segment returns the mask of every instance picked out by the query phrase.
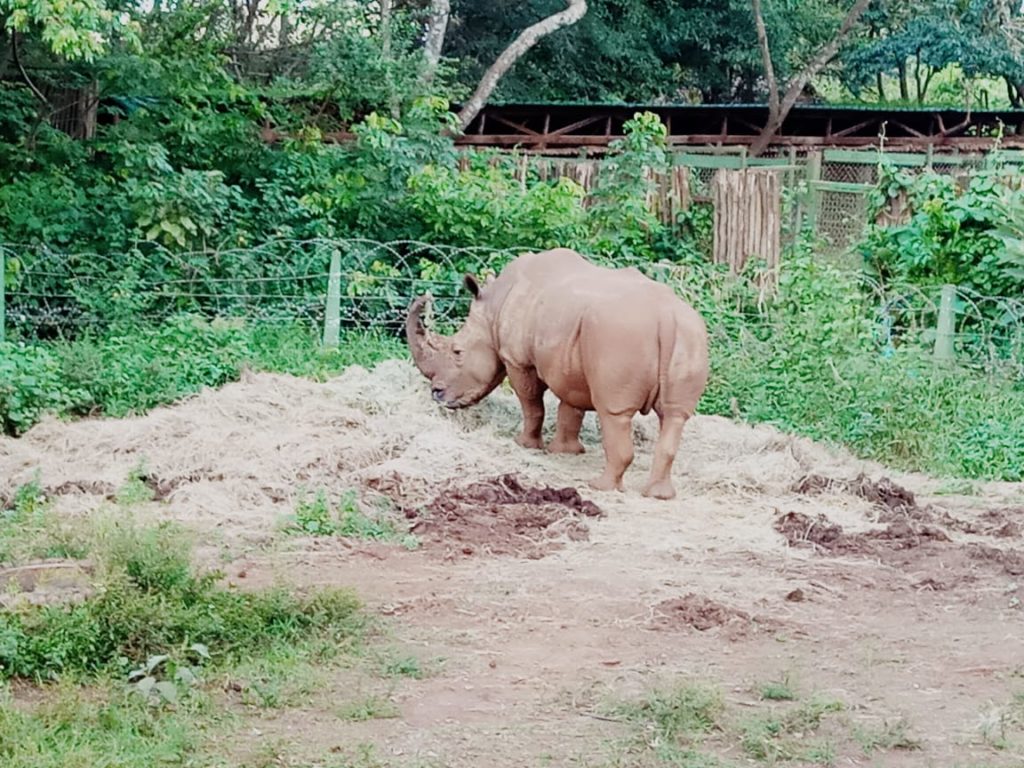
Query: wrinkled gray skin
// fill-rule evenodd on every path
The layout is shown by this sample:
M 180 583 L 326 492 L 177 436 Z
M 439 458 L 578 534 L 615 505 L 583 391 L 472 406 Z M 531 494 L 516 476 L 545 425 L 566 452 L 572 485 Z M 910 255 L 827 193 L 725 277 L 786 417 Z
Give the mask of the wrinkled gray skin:
M 644 495 L 662 499 L 674 498 L 671 471 L 686 421 L 693 415 L 708 380 L 708 342 L 705 324 L 699 314 L 668 287 L 650 280 L 634 269 L 609 269 L 592 264 L 571 249 L 556 249 L 517 257 L 497 277 L 482 284 L 469 274 L 463 282 L 473 297 L 468 318 L 459 331 L 448 338 L 426 331 L 421 318 L 430 297 L 420 296 L 411 304 L 406 325 L 407 337 L 414 363 L 430 382 L 434 399 L 448 408 L 464 408 L 480 402 L 507 377 L 522 406 L 525 426 L 516 443 L 529 448 L 543 448 L 544 393 L 549 388 L 559 399 L 556 434 L 546 448 L 552 452 L 583 453 L 579 433 L 585 411 L 597 411 L 606 461 L 603 474 L 589 485 L 600 490 L 623 490 L 623 475 L 633 459 L 632 420 L 636 413 L 656 412 L 662 425 Z

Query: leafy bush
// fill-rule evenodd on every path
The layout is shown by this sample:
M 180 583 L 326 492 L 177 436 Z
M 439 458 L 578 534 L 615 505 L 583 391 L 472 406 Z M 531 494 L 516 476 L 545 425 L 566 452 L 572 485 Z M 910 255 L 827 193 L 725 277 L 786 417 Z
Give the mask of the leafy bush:
M 312 633 L 332 633 L 340 642 L 356 638 L 360 625 L 358 603 L 348 591 L 324 591 L 300 598 L 280 588 L 248 593 L 219 586 L 217 573 L 200 573 L 192 566 L 188 545 L 176 530 L 166 525 L 153 529 L 127 527 L 114 530 L 105 545 L 94 547 L 93 557 L 101 558 L 102 576 L 94 594 L 77 604 L 26 607 L 20 610 L 0 612 L 0 676 L 48 679 L 67 674 L 123 673 L 157 654 L 175 653 L 198 642 L 218 661 L 230 661 L 280 643 L 292 642 Z
M 1024 194 L 1016 183 L 1016 173 L 998 168 L 972 173 L 966 184 L 950 175 L 928 172 L 915 175 L 883 163 L 879 185 L 870 197 L 869 217 L 873 220 L 893 199 L 905 197 L 910 219 L 898 225 L 872 225 L 859 248 L 871 273 L 884 282 L 929 286 L 950 283 L 985 296 L 1019 296 L 1024 290 L 1024 280 L 1007 267 L 1000 231 L 1005 225 L 1006 210 L 1024 207 Z
M 442 166 L 427 166 L 410 177 L 407 204 L 423 223 L 426 237 L 429 241 L 462 246 L 487 245 L 494 248 L 526 248 L 545 249 L 578 243 L 584 239 L 586 217 L 582 204 L 584 190 L 566 177 L 550 183 L 537 181 L 527 184 L 518 182 L 510 168 L 500 165 L 490 166 L 480 157 L 469 169 L 460 171 Z
M 928 471 L 936 474 L 1016 481 L 1024 478 L 1024 382 L 1003 375 L 937 365 L 927 348 L 909 343 L 883 354 L 874 337 L 870 305 L 859 287 L 859 276 L 794 255 L 788 262 L 777 301 L 756 319 L 737 320 L 736 315 L 707 312 L 712 332 L 712 378 L 700 408 L 705 412 L 729 416 L 737 411 L 749 421 L 775 424 L 784 430 L 848 447 L 856 454 L 902 468 Z

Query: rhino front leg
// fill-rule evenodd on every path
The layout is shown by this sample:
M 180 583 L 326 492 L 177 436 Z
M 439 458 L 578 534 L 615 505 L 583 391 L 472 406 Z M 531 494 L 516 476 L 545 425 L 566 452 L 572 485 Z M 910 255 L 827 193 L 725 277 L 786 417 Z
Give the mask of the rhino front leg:
M 510 383 L 520 402 L 523 414 L 523 429 L 521 434 L 516 438 L 515 442 L 524 448 L 543 449 L 542 431 L 545 412 L 543 398 L 546 388 L 532 369 L 526 370 L 509 368 L 507 372 Z
M 585 412 L 564 402 L 560 402 L 557 414 L 557 420 L 556 433 L 553 439 L 547 446 L 547 450 L 553 453 L 581 454 L 585 452 L 585 448 L 579 439 L 579 435 L 584 417 Z
M 605 467 L 602 475 L 590 483 L 591 488 L 602 491 L 623 490 L 623 476 L 634 457 L 632 429 L 632 413 L 622 414 L 613 414 L 598 411 L 598 415 L 602 434 L 602 441 L 605 454 Z

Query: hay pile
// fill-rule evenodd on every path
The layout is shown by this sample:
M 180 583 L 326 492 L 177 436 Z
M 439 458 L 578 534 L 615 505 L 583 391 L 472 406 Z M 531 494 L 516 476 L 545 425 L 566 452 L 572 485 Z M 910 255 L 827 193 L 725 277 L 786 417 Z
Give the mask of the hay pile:
M 134 472 L 143 472 L 166 505 L 167 514 L 182 521 L 241 534 L 266 532 L 293 507 L 298 493 L 323 487 L 331 492 L 373 487 L 410 504 L 425 502 L 452 479 L 465 483 L 514 472 L 536 484 L 579 487 L 612 515 L 618 510 L 666 512 L 701 501 L 731 504 L 739 515 L 751 503 L 766 514 L 778 497 L 793 498 L 792 485 L 808 473 L 848 477 L 867 469 L 863 463 L 767 427 L 750 427 L 716 417 L 696 417 L 687 427 L 675 471 L 680 498 L 667 504 L 642 499 L 638 493 L 649 465 L 658 422 L 653 415 L 636 419 L 637 459 L 627 475 L 627 494 L 594 494 L 583 485 L 600 472 L 603 457 L 594 414 L 587 415 L 582 436 L 589 452 L 582 456 L 554 456 L 519 449 L 511 440 L 520 428 L 519 404 L 508 389 L 497 391 L 476 408 L 450 413 L 432 404 L 426 384 L 408 361 L 386 361 L 372 370 L 354 367 L 326 384 L 270 374 L 246 375 L 241 381 L 138 418 L 42 423 L 19 439 L 0 438 L 0 499 L 38 474 L 44 487 L 60 494 L 60 504 L 71 513 L 95 507 Z M 546 429 L 553 430 L 555 401 L 551 398 Z

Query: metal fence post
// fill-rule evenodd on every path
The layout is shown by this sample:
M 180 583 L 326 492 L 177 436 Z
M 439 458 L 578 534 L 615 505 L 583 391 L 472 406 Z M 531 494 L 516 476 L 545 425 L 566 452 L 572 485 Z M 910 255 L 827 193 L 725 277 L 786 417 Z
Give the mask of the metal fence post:
M 818 151 L 812 151 L 807 153 L 806 163 L 807 198 L 806 211 L 807 225 L 816 236 L 817 233 L 818 217 L 822 192 L 819 186 L 822 174 L 822 153 Z
M 937 361 L 948 362 L 955 360 L 954 338 L 955 330 L 955 310 L 956 286 L 948 284 L 942 286 L 934 350 L 934 356 Z
M 6 315 L 6 256 L 4 247 L 0 247 L 0 344 L 4 343 L 5 339 Z
M 323 338 L 323 346 L 328 349 L 335 349 L 339 346 L 340 338 L 340 304 L 341 298 L 340 294 L 341 282 L 341 257 L 339 249 L 332 249 L 329 272 Z

